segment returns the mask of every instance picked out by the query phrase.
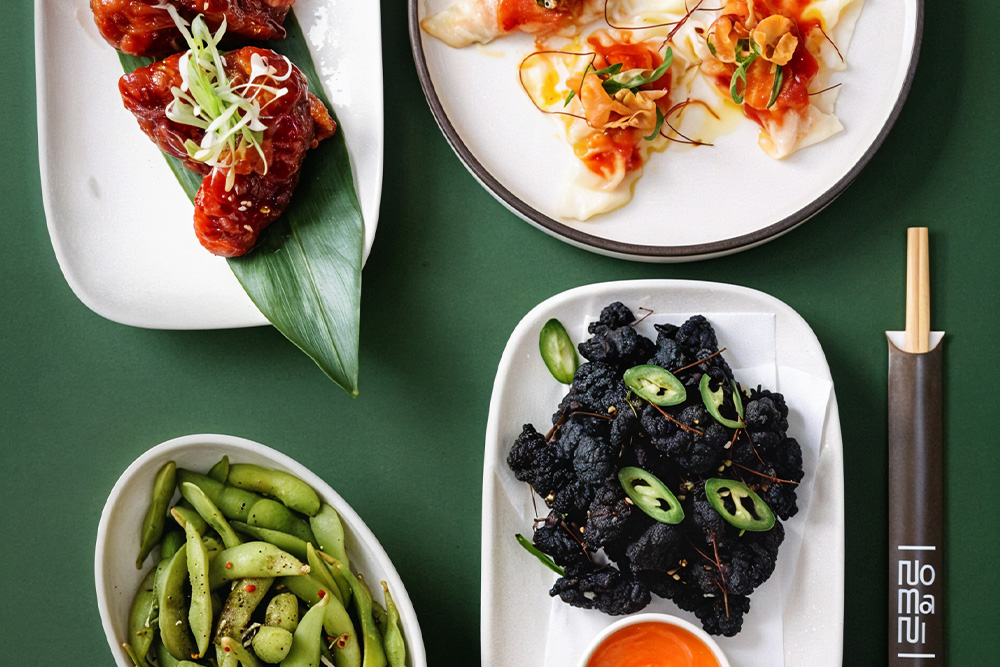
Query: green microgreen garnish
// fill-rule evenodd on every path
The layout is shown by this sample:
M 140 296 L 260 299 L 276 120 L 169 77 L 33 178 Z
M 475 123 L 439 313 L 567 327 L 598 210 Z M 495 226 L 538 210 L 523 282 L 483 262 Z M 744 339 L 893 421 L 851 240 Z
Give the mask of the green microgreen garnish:
M 657 118 L 655 126 L 650 135 L 644 137 L 645 140 L 651 141 L 655 139 L 659 133 L 662 126 L 665 120 L 665 117 L 658 105 L 656 108 L 656 114 Z
M 737 45 L 736 52 L 736 61 L 737 67 L 732 76 L 730 84 L 730 91 L 733 101 L 737 104 L 742 104 L 744 101 L 744 94 L 747 82 L 747 70 L 756 59 L 760 53 L 756 44 L 751 40 L 740 40 Z M 742 82 L 743 86 L 742 90 L 738 87 L 738 82 Z M 744 54 L 745 48 L 750 50 Z
M 770 99 L 765 108 L 769 110 L 776 101 L 779 95 L 783 82 L 783 68 L 781 65 L 777 65 L 774 77 Z
M 560 576 L 565 576 L 564 570 L 560 567 L 546 554 L 541 551 L 536 547 L 526 538 L 520 534 L 516 534 L 515 536 L 519 544 L 526 550 L 533 555 L 548 568 L 555 572 Z
M 713 57 L 717 57 L 717 53 L 715 48 L 711 41 L 711 34 L 706 36 L 706 43 L 708 48 L 710 52 Z
M 580 81 L 580 87 L 581 91 L 587 74 L 592 71 L 598 76 L 608 76 L 617 74 L 622 70 L 622 63 L 617 63 L 605 68 L 598 70 L 593 68 L 592 60 L 585 69 Z M 564 102 L 564 107 L 567 106 L 576 94 L 575 90 L 571 89 L 567 95 Z
M 273 96 L 264 106 L 287 93 L 287 88 L 278 88 L 266 83 L 285 81 L 293 71 L 289 62 L 285 75 L 277 76 L 277 70 L 255 54 L 251 59 L 251 71 L 247 83 L 234 87 L 225 73 L 223 57 L 218 48 L 226 29 L 225 19 L 214 36 L 200 14 L 189 24 L 171 4 L 166 7 L 189 47 L 178 62 L 182 85 L 171 89 L 174 98 L 164 111 L 171 121 L 204 129 L 204 135 L 200 143 L 189 140 L 184 144 L 191 159 L 228 171 L 226 189 L 231 189 L 235 179 L 235 172 L 232 168 L 238 150 L 249 148 L 256 150 L 264 163 L 264 174 L 268 167 L 261 143 L 266 127 L 261 120 L 262 107 L 256 97 L 263 91 Z
M 649 74 L 643 74 L 648 70 L 636 69 L 616 72 L 603 81 L 602 86 L 609 95 L 613 96 L 619 91 L 625 89 L 633 90 L 641 86 L 655 81 L 662 77 L 670 67 L 672 63 L 672 50 L 669 46 L 664 55 L 663 62 Z

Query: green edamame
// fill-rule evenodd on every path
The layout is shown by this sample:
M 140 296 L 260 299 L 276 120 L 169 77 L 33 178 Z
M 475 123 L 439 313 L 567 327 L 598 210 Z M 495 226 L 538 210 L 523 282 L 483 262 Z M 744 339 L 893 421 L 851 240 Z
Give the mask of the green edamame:
M 380 632 L 375 624 L 372 610 L 373 602 L 370 591 L 350 570 L 328 555 L 324 554 L 325 559 L 342 572 L 351 587 L 354 610 L 361 625 L 363 656 L 363 667 L 386 667 L 387 663 Z
M 222 639 L 228 637 L 241 642 L 244 633 L 250 623 L 251 617 L 270 589 L 274 580 L 270 578 L 246 578 L 239 581 L 234 585 L 221 609 L 216 629 L 214 642 L 219 645 Z M 235 656 L 222 651 L 220 646 L 217 652 L 220 666 L 236 664 Z
M 255 654 L 264 662 L 274 664 L 282 662 L 290 652 L 293 641 L 293 633 L 281 627 L 269 626 L 262 626 L 252 640 L 252 647 Z
M 199 487 L 190 483 L 181 483 L 180 489 L 181 494 L 194 508 L 198 515 L 221 536 L 227 549 L 243 543 L 215 505 Z
M 171 559 L 163 573 L 163 580 L 159 603 L 159 634 L 164 647 L 176 660 L 185 660 L 196 654 L 197 648 L 189 627 L 185 589 L 188 580 L 187 557 L 187 546 L 185 543 Z
M 228 484 L 276 498 L 288 507 L 309 516 L 315 516 L 320 510 L 320 499 L 313 489 L 297 477 L 286 472 L 265 468 L 251 464 L 233 464 L 229 469 Z
M 207 476 L 216 481 L 224 484 L 229 474 L 230 467 L 230 463 L 228 455 L 224 455 L 221 460 L 214 465 L 207 474 Z
M 220 644 L 224 652 L 234 655 L 242 667 L 263 667 L 260 661 L 251 651 L 247 651 L 240 642 L 228 637 L 223 637 Z
M 279 594 L 273 597 L 266 608 L 265 615 L 264 625 L 267 626 L 283 628 L 289 632 L 294 632 L 299 622 L 298 603 L 296 596 L 291 592 Z
M 209 559 L 206 547 L 192 523 L 185 524 L 187 556 L 187 567 L 191 589 L 191 598 L 188 616 L 189 624 L 198 649 L 197 657 L 203 657 L 207 651 L 211 635 L 213 615 L 213 609 L 210 590 L 208 584 Z
M 154 582 L 157 569 L 152 567 L 147 573 L 140 584 L 138 592 L 133 600 L 129 615 L 129 625 L 128 623 L 130 656 L 136 661 L 136 665 L 142 665 L 155 637 L 155 628 L 153 624 L 157 609 L 157 602 L 154 590 Z
M 342 603 L 349 603 L 349 601 L 345 602 L 340 586 L 334 577 L 332 572 L 321 558 L 311 543 L 307 543 L 307 563 L 310 568 L 310 574 L 318 580 L 334 593 Z
M 386 628 L 383 633 L 383 645 L 389 667 L 405 667 L 406 651 L 405 644 L 400 627 L 400 618 L 386 582 L 382 580 L 381 585 L 383 589 L 387 615 Z
M 280 503 L 246 490 L 218 482 L 209 477 L 184 469 L 177 469 L 177 480 L 179 484 L 192 483 L 199 487 L 229 521 L 235 520 L 295 535 L 306 541 L 316 541 L 307 521 L 297 516 L 289 509 Z M 257 520 L 249 520 L 254 513 L 258 515 Z
M 247 523 L 253 526 L 276 530 L 293 535 L 307 542 L 314 542 L 315 539 L 307 522 L 294 515 L 289 509 L 278 501 L 264 498 L 255 503 L 248 516 Z
M 292 647 L 287 656 L 282 662 L 282 667 L 318 667 L 320 663 L 320 654 L 323 637 L 323 622 L 327 606 L 332 596 L 326 595 L 310 608 L 302 618 L 293 635 Z
M 238 532 L 258 540 L 269 542 L 302 560 L 307 560 L 306 546 L 307 542 L 295 536 L 275 530 L 254 526 L 238 521 L 231 521 L 230 526 Z
M 316 605 L 321 599 L 329 598 L 324 619 L 324 632 L 334 639 L 332 655 L 336 667 L 361 667 L 361 646 L 352 620 L 340 600 L 325 586 L 312 576 L 308 575 L 284 578 L 279 581 L 308 605 Z
M 292 576 L 309 573 L 309 567 L 290 554 L 266 542 L 255 541 L 246 543 L 223 551 L 212 561 L 209 570 L 209 585 L 213 590 L 228 581 L 250 577 L 265 577 Z
M 344 545 L 345 536 L 342 523 L 339 515 L 333 507 L 324 503 L 316 516 L 310 518 L 309 523 L 315 537 L 318 548 L 335 558 L 347 567 L 351 566 Z
M 154 652 L 156 656 L 159 667 L 201 667 L 198 663 L 187 660 L 179 660 L 173 657 L 165 648 L 161 642 L 156 642 L 154 646 Z M 144 664 L 142 667 L 146 667 Z
M 176 467 L 174 461 L 169 461 L 157 471 L 154 481 L 151 501 L 143 520 L 140 536 L 140 549 L 136 564 L 136 569 L 141 569 L 142 564 L 157 543 L 161 540 L 166 522 L 165 515 L 176 486 Z
M 194 509 L 178 505 L 170 510 L 170 514 L 180 527 L 183 529 L 190 523 L 199 535 L 203 535 L 207 532 L 208 524 Z
M 174 529 L 166 533 L 160 544 L 160 555 L 161 561 L 170 559 L 185 542 L 186 538 L 183 531 Z

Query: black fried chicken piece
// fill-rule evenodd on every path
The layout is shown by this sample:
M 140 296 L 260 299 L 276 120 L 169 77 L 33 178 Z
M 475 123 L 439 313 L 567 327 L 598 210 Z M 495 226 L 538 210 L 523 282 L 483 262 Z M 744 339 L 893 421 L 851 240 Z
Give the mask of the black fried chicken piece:
M 516 479 L 528 483 L 544 498 L 562 489 L 572 481 L 572 462 L 568 457 L 560 456 L 560 451 L 546 442 L 544 436 L 538 433 L 531 424 L 525 424 L 521 433 L 517 438 L 508 455 L 507 462 Z
M 608 414 L 608 408 L 616 405 L 622 400 L 625 390 L 621 374 L 612 366 L 602 363 L 583 363 L 577 370 L 569 391 L 560 403 L 557 411 L 552 418 L 553 425 L 565 419 L 567 415 L 577 412 L 590 412 L 596 414 Z
M 533 542 L 537 548 L 551 557 L 559 565 L 570 572 L 577 572 L 584 571 L 591 566 L 591 561 L 583 545 L 570 533 L 570 529 L 558 511 L 551 511 L 543 524 L 534 531 Z
M 730 367 L 721 354 L 709 357 L 719 351 L 717 338 L 713 328 L 706 318 L 700 315 L 694 315 L 678 328 L 674 338 L 679 348 L 691 363 L 695 361 L 706 359 L 696 367 L 702 372 L 706 372 L 713 367 L 721 368 L 729 379 L 733 377 Z
M 744 615 L 750 610 L 750 598 L 745 596 L 729 594 L 724 596 L 720 593 L 713 597 L 707 598 L 693 611 L 701 621 L 706 633 L 730 637 L 737 635 L 742 628 Z
M 746 430 L 759 452 L 765 452 L 780 445 L 784 440 L 788 425 L 787 419 L 788 409 L 783 397 L 780 393 L 775 393 L 758 388 L 751 391 L 749 400 L 745 406 L 745 416 Z
M 588 511 L 584 535 L 584 541 L 589 549 L 596 550 L 608 543 L 620 539 L 626 534 L 634 514 L 641 511 L 635 509 L 633 505 L 626 501 L 626 495 L 620 483 L 616 480 L 612 480 L 598 489 Z
M 683 529 L 676 525 L 669 525 L 655 521 L 628 546 L 626 553 L 630 561 L 631 569 L 635 572 L 643 570 L 656 570 L 665 572 L 676 567 L 678 562 L 683 558 L 683 554 L 687 544 Z
M 597 609 L 609 615 L 621 615 L 635 613 L 646 607 L 651 600 L 651 594 L 647 586 L 639 579 L 623 574 L 613 567 L 608 566 L 592 572 L 575 576 L 568 575 L 557 580 L 549 592 L 552 597 L 557 596 L 570 605 L 586 609 Z
M 778 551 L 784 537 L 784 530 L 781 521 L 777 521 L 771 530 L 760 532 L 747 532 L 741 537 L 734 538 L 719 548 L 719 559 L 726 586 L 730 594 L 749 595 L 770 577 L 774 570 Z
M 621 372 L 633 366 L 642 364 L 654 354 L 655 346 L 649 339 L 637 333 L 631 324 L 635 319 L 631 311 L 618 301 L 606 307 L 602 312 L 599 320 L 590 324 L 587 329 L 594 336 L 579 344 L 578 348 L 582 356 L 593 362 L 602 362 L 612 366 Z
M 689 429 L 680 428 L 675 421 L 668 420 L 656 407 L 646 404 L 641 416 L 641 424 L 654 446 L 672 459 L 681 467 L 696 475 L 704 475 L 718 466 L 722 460 L 726 445 L 730 439 L 730 435 L 726 428 L 719 424 L 710 416 L 705 408 L 700 403 L 690 405 L 672 416 L 677 421 L 691 428 Z

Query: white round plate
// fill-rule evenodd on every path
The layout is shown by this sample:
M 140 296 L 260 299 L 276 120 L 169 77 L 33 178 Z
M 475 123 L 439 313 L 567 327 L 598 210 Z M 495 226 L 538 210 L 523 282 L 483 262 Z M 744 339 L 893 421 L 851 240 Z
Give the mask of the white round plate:
M 531 534 L 532 517 L 545 516 L 546 508 L 537 498 L 533 503 L 528 485 L 516 481 L 505 460 L 524 423 L 532 423 L 543 432 L 567 387 L 553 380 L 540 357 L 537 344 L 540 328 L 551 318 L 558 318 L 576 344 L 588 338 L 587 324 L 597 319 L 603 306 L 620 300 L 643 320 L 635 326 L 642 334 L 656 338 L 653 323 L 682 323 L 687 316 L 702 313 L 712 322 L 736 378 L 763 377 L 761 368 L 774 375 L 764 386 L 785 394 L 789 409 L 789 434 L 801 443 L 805 475 L 799 490 L 799 512 L 784 523 L 785 537 L 773 576 L 751 595 L 751 607 L 739 636 L 715 638 L 733 665 L 778 667 L 782 665 L 841 666 L 843 649 L 844 533 L 843 447 L 836 399 L 828 364 L 814 332 L 794 310 L 771 296 L 744 287 L 708 282 L 669 280 L 639 280 L 596 284 L 569 290 L 544 301 L 525 316 L 512 333 L 499 364 L 491 401 L 486 434 L 482 510 L 481 646 L 483 667 L 513 667 L 542 664 L 547 651 L 554 651 L 561 664 L 574 665 L 597 631 L 617 619 L 598 612 L 571 607 L 547 595 L 556 577 L 516 543 L 515 533 Z M 656 597 L 646 610 L 669 613 L 699 623 L 694 616 Z
M 50 237 L 62 272 L 77 297 L 92 310 L 110 320 L 134 326 L 161 329 L 214 329 L 264 325 L 269 323 L 249 299 L 224 259 L 210 254 L 198 243 L 193 230 L 191 205 L 160 152 L 138 128 L 132 115 L 124 108 L 116 85 L 123 72 L 116 51 L 99 36 L 88 0 L 35 0 L 35 48 L 39 158 L 43 200 Z M 316 69 L 345 134 L 364 222 L 364 259 L 369 255 L 377 227 L 383 168 L 383 123 L 380 14 L 378 3 L 343 0 L 297 0 L 295 12 L 308 42 Z
M 141 571 L 135 567 L 140 530 L 156 473 L 162 465 L 172 460 L 180 467 L 205 472 L 226 454 L 235 463 L 251 463 L 291 473 L 309 484 L 323 500 L 338 512 L 345 527 L 345 542 L 353 570 L 364 574 L 369 582 L 386 581 L 399 611 L 408 654 L 407 667 L 427 667 L 426 657 L 417 617 L 402 581 L 378 540 L 348 503 L 320 478 L 298 462 L 275 450 L 250 440 L 227 435 L 199 434 L 176 438 L 157 445 L 136 459 L 121 476 L 110 493 L 102 514 L 98 530 L 95 554 L 95 579 L 99 611 L 106 636 L 117 667 L 133 667 L 121 646 L 127 632 L 128 615 L 133 597 L 154 558 L 148 558 Z
M 505 206 L 534 226 L 573 245 L 605 255 L 654 262 L 690 261 L 728 254 L 753 247 L 788 232 L 822 210 L 850 184 L 879 148 L 900 112 L 915 71 L 922 25 L 922 0 L 866 0 L 846 57 L 847 69 L 833 78 L 842 84 L 835 112 L 846 129 L 829 139 L 780 161 L 771 160 L 758 146 L 756 125 L 745 119 L 734 133 L 717 138 L 713 147 L 653 154 L 635 188 L 632 201 L 619 209 L 583 222 L 560 217 L 554 213 L 561 180 L 576 160 L 570 147 L 561 139 L 556 124 L 533 106 L 518 83 L 518 63 L 535 49 L 533 36 L 520 34 L 500 38 L 483 47 L 451 48 L 420 29 L 419 22 L 426 14 L 451 4 L 455 0 L 409 0 L 411 41 L 420 80 L 431 109 L 445 137 L 472 174 Z

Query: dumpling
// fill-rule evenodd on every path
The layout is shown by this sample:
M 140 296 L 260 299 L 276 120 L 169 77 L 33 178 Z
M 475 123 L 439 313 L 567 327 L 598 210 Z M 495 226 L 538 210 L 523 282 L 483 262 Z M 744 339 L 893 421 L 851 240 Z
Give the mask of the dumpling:
M 429 34 L 455 48 L 461 48 L 477 42 L 485 44 L 498 37 L 517 31 L 541 35 L 555 33 L 593 22 L 603 11 L 603 0 L 458 0 L 455 4 L 422 20 L 421 27 Z

